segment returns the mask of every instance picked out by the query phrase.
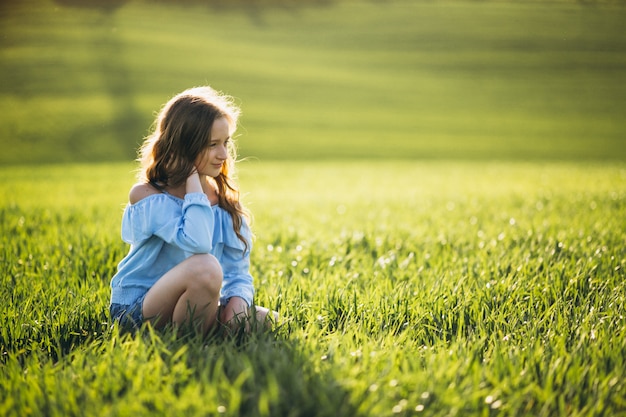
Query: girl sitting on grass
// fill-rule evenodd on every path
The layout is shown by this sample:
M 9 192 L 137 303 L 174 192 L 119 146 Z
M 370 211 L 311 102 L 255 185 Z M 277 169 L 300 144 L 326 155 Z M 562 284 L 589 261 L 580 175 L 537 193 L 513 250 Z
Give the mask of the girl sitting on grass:
M 131 245 L 129 252 L 119 264 L 117 272 L 111 282 L 110 316 L 124 328 L 138 328 L 145 320 L 160 328 L 170 323 L 177 326 L 192 323 L 205 334 L 220 323 L 235 327 L 243 324 L 249 330 L 252 323 L 267 323 L 269 310 L 253 304 L 254 289 L 249 267 L 251 239 L 247 213 L 239 201 L 239 193 L 233 181 L 235 150 L 232 138 L 240 111 L 230 98 L 207 86 L 187 90 L 173 97 L 163 108 L 157 118 L 154 133 L 147 137 L 140 150 L 140 181 L 131 188 L 122 221 L 122 239 Z M 277 319 L 277 313 L 271 312 L 271 319 Z

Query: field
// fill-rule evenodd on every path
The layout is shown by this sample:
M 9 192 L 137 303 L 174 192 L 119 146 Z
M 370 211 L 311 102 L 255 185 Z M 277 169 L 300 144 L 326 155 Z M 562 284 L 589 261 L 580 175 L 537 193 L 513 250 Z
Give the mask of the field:
M 184 0 L 185 7 L 168 6 L 165 0 L 134 0 L 113 11 L 68 6 L 77 0 L 25 0 L 0 5 L 0 416 L 526 416 L 626 416 L 626 123 L 626 57 L 625 6 L 615 1 L 315 1 L 263 0 L 263 7 L 246 6 L 246 1 Z M 127 248 L 119 236 L 121 216 L 133 178 L 135 149 L 163 101 L 182 89 L 207 82 L 235 96 L 243 108 L 239 172 L 245 203 L 254 215 L 252 265 L 258 304 L 280 311 L 281 323 L 271 332 L 206 339 L 146 328 L 136 335 L 121 334 L 108 320 L 109 282 Z
M 626 341 L 624 311 L 626 296 L 626 168 L 621 164 L 551 163 L 401 162 L 242 162 L 240 175 L 248 206 L 255 212 L 253 266 L 258 290 L 257 303 L 279 310 L 284 322 L 272 333 L 228 340 L 173 339 L 172 334 L 149 331 L 131 338 L 109 328 L 106 314 L 109 278 L 126 249 L 117 237 L 126 190 L 133 180 L 131 164 L 75 165 L 2 169 L 0 190 L 5 197 L 1 209 L 3 278 L 0 310 L 2 361 L 0 368 L 0 414 L 10 416 L 41 415 L 247 415 L 251 416 L 520 415 L 624 415 L 626 411 Z
M 55 162 L 130 160 L 152 121 L 152 116 L 170 96 L 190 86 L 208 83 L 237 97 L 243 106 L 242 130 L 242 156 L 284 160 L 319 158 L 442 158 L 528 160 L 559 159 L 626 160 L 626 126 L 623 121 L 626 99 L 626 7 L 619 1 L 429 1 L 397 0 L 381 2 L 329 0 L 327 5 L 311 5 L 305 0 L 278 7 L 212 9 L 198 5 L 183 8 L 161 5 L 155 0 L 133 0 L 113 13 L 59 6 L 62 1 L 26 0 L 0 6 L 0 101 L 0 164 Z

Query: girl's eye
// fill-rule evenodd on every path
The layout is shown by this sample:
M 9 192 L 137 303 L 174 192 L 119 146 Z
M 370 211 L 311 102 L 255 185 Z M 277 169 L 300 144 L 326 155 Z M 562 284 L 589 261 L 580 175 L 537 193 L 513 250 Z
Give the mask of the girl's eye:
M 220 142 L 211 142 L 209 145 L 210 148 L 212 148 L 216 147 L 219 143 Z M 230 139 L 228 139 L 224 141 L 224 146 L 228 146 L 230 142 Z

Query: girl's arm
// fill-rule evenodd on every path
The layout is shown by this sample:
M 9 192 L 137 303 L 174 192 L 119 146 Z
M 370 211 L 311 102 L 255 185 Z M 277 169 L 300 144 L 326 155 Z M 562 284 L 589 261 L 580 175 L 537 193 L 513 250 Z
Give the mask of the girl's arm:
M 168 243 L 175 244 L 185 251 L 196 253 L 209 253 L 212 248 L 212 237 L 214 221 L 213 213 L 210 207 L 210 202 L 207 206 L 203 189 L 202 182 L 204 178 L 200 176 L 196 169 L 187 178 L 185 185 L 185 194 L 182 217 L 178 222 L 176 237 Z
M 248 225 L 244 218 L 241 228 L 241 232 L 248 242 L 247 250 L 234 234 L 234 230 L 229 243 L 225 244 L 220 259 L 223 271 L 223 285 L 221 293 L 221 301 L 224 303 L 229 299 L 236 297 L 242 298 L 249 308 L 253 303 L 254 293 L 253 278 L 250 272 L 250 252 L 252 248 L 251 233 Z
M 133 204 L 127 206 L 122 224 L 122 237 L 127 243 L 136 244 L 155 235 L 167 242 L 191 253 L 210 253 L 212 246 L 212 238 L 214 218 L 207 196 L 203 193 L 200 177 L 197 172 L 193 172 L 188 178 L 185 184 L 185 193 L 182 212 L 170 198 L 162 195 L 155 200 L 137 201 Z
M 222 256 L 220 260 L 222 266 L 224 279 L 221 293 L 221 301 L 223 302 L 234 297 L 242 299 L 247 305 L 246 307 L 252 306 L 254 295 L 253 278 L 249 271 L 250 265 L 249 250 L 244 254 L 242 250 L 225 246 Z

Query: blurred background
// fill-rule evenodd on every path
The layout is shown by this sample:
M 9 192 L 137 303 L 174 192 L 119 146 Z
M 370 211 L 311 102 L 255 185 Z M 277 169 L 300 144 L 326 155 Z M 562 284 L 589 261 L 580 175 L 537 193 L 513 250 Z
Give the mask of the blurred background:
M 7 0 L 0 2 L 0 165 L 132 160 L 158 109 L 173 95 L 191 86 L 208 84 L 235 97 L 243 110 L 239 135 L 240 156 L 263 160 L 368 158 L 375 159 L 626 160 L 626 30 L 626 6 L 619 1 L 373 0 L 175 0 Z

